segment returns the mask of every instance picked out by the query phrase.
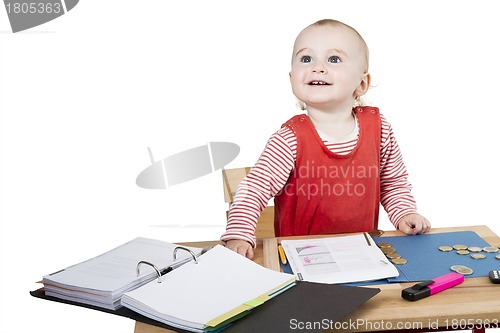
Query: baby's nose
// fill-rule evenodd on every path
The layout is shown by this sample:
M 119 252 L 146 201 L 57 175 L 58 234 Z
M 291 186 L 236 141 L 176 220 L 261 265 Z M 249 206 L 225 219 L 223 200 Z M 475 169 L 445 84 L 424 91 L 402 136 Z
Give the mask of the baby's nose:
M 319 64 L 318 64 L 313 67 L 313 71 L 314 73 L 318 73 L 322 74 L 326 73 L 326 71 L 325 67 Z

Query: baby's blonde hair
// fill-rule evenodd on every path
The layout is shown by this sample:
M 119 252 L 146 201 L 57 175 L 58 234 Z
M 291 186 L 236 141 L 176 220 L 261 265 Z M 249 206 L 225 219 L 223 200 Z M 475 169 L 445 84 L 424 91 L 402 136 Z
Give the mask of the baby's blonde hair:
M 364 53 L 365 67 L 364 73 L 368 75 L 369 63 L 369 49 L 366 42 L 356 29 L 344 23 L 337 20 L 331 19 L 322 19 L 310 25 L 303 29 L 304 30 L 310 27 L 317 26 L 343 27 L 348 29 L 355 33 L 355 34 L 359 39 L 360 44 L 362 49 Z M 358 96 L 355 100 L 355 106 L 360 106 L 365 104 L 362 97 Z M 304 102 L 298 101 L 298 105 L 302 110 L 306 110 L 306 106 Z

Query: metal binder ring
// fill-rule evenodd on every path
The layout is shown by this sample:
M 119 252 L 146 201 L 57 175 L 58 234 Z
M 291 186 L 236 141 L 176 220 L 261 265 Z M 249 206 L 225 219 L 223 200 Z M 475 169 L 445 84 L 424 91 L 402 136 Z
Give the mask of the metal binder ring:
M 161 283 L 161 274 L 158 268 L 153 264 L 149 262 L 145 261 L 141 261 L 139 262 L 138 263 L 136 269 L 137 276 L 141 275 L 140 274 L 140 265 L 142 264 L 146 264 L 154 268 L 157 273 L 158 277 L 158 283 Z
M 178 247 L 174 248 L 173 255 L 174 260 L 178 259 L 176 258 L 177 250 L 181 249 L 189 252 L 193 258 L 196 264 L 198 263 L 196 255 L 195 256 L 194 252 L 187 248 L 180 246 L 176 246 Z

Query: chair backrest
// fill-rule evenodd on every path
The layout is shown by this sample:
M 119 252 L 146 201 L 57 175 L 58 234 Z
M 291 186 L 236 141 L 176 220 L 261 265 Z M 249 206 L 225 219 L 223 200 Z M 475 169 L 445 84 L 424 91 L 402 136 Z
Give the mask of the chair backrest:
M 224 169 L 222 171 L 224 190 L 224 197 L 225 201 L 230 206 L 233 201 L 237 190 L 240 183 L 246 175 L 250 172 L 251 168 L 249 167 L 242 167 L 244 168 Z M 274 230 L 274 206 L 267 206 L 262 212 L 257 223 L 256 234 L 256 238 L 268 238 L 275 237 Z

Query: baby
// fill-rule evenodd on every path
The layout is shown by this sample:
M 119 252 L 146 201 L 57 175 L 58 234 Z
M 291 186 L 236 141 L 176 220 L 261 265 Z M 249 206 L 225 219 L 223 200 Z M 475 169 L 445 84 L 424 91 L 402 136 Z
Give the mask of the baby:
M 293 50 L 290 77 L 292 89 L 304 114 L 292 117 L 271 137 L 258 161 L 240 185 L 230 208 L 226 232 L 220 237 L 225 246 L 251 259 L 255 245 L 255 228 L 260 213 L 271 198 L 275 198 L 275 236 L 288 236 L 372 231 L 378 227 L 379 206 L 382 204 L 394 226 L 406 234 L 426 233 L 430 228 L 430 222 L 418 213 L 399 148 L 390 125 L 375 107 L 362 106 L 361 98 L 370 88 L 369 59 L 368 47 L 359 33 L 351 27 L 338 21 L 328 19 L 319 21 L 305 28 L 296 38 Z

